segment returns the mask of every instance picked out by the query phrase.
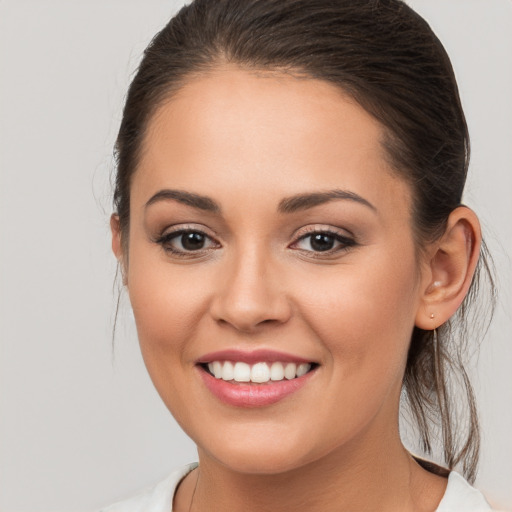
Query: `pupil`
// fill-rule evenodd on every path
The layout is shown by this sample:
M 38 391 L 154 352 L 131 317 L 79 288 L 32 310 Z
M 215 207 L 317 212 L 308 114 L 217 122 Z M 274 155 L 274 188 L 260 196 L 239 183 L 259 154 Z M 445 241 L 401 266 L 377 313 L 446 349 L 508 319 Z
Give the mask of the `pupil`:
M 198 250 L 203 248 L 205 241 L 205 236 L 199 233 L 184 233 L 181 238 L 181 242 L 184 249 L 189 250 Z
M 326 251 L 332 249 L 334 245 L 334 239 L 331 235 L 323 234 L 317 234 L 312 236 L 311 243 L 311 247 L 316 251 Z

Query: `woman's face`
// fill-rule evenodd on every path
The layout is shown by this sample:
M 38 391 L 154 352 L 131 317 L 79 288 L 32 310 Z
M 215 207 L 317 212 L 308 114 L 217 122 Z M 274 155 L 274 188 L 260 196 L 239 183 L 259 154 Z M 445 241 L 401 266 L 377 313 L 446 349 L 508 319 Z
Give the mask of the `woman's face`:
M 294 469 L 362 443 L 381 442 L 397 433 L 398 402 L 410 337 L 421 302 L 422 277 L 413 240 L 410 212 L 411 193 L 408 185 L 390 171 L 381 144 L 382 130 L 376 121 L 338 89 L 328 83 L 281 74 L 259 73 L 226 67 L 189 81 L 172 99 L 160 107 L 148 127 L 142 159 L 133 180 L 126 278 L 144 359 L 157 391 L 179 423 L 197 444 L 201 455 L 240 472 L 273 473 Z

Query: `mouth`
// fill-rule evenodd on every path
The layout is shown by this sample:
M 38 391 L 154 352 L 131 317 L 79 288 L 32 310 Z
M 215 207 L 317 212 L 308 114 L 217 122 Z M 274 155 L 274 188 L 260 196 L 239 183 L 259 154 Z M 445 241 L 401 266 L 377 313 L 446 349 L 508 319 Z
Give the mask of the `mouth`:
M 318 363 L 286 354 L 260 350 L 249 353 L 238 351 L 222 351 L 203 356 L 196 364 L 206 388 L 215 396 L 226 404 L 238 407 L 259 407 L 273 404 L 296 392 L 308 383 L 319 367 Z
M 315 363 L 301 363 L 274 361 L 273 362 L 261 361 L 251 364 L 241 361 L 228 361 L 217 360 L 199 365 L 213 377 L 228 382 L 262 384 L 270 382 L 279 382 L 285 380 L 292 380 L 302 377 L 315 369 L 318 365 Z

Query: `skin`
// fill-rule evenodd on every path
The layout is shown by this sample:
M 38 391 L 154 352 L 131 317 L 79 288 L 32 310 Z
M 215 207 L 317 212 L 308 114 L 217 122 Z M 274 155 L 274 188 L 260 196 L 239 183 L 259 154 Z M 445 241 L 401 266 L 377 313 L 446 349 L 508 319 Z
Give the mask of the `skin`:
M 399 398 L 410 336 L 414 325 L 431 330 L 450 318 L 468 289 L 477 259 L 480 236 L 477 218 L 467 207 L 451 213 L 445 236 L 418 252 L 413 237 L 410 187 L 390 169 L 381 144 L 383 132 L 380 124 L 332 84 L 275 73 L 257 73 L 226 65 L 188 82 L 174 97 L 159 107 L 148 127 L 142 159 L 132 182 L 128 254 L 124 253 L 118 218 L 112 217 L 113 250 L 123 266 L 144 360 L 156 388 L 172 414 L 198 446 L 200 469 L 187 476 L 175 495 L 174 511 L 194 510 L 264 511 L 435 510 L 445 490 L 446 480 L 424 471 L 403 448 L 398 432 Z M 320 364 L 306 385 L 294 394 L 270 406 L 242 409 L 219 402 L 204 385 L 195 362 L 205 353 L 229 348 L 280 350 Z M 284 214 L 278 207 L 286 197 L 341 189 L 358 195 L 372 206 L 345 197 Z M 217 204 L 221 212 L 206 211 L 173 199 L 147 201 L 164 188 L 207 196 Z M 200 231 L 207 235 L 205 248 L 178 255 L 168 249 L 181 249 L 179 236 L 164 244 L 158 239 L 176 229 Z M 308 234 L 327 230 L 345 238 L 328 253 L 315 252 Z

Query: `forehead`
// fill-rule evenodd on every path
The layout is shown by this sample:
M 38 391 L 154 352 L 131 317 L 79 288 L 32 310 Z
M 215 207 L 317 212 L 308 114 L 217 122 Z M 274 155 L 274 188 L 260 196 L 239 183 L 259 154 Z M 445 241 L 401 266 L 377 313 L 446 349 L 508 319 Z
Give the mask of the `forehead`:
M 379 198 L 389 200 L 399 193 L 402 204 L 409 188 L 389 169 L 382 144 L 383 129 L 379 123 L 338 87 L 324 81 L 281 73 L 263 73 L 227 66 L 190 80 L 169 100 L 159 107 L 148 125 L 140 164 L 133 181 L 132 199 L 143 201 L 155 193 L 156 188 L 183 188 L 229 200 L 230 194 L 237 193 L 269 198 L 315 190 L 339 188 L 365 192 L 374 202 Z

